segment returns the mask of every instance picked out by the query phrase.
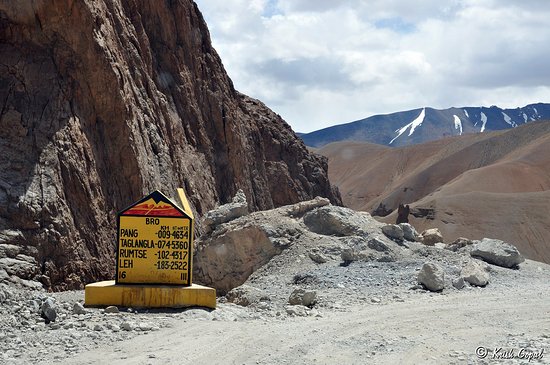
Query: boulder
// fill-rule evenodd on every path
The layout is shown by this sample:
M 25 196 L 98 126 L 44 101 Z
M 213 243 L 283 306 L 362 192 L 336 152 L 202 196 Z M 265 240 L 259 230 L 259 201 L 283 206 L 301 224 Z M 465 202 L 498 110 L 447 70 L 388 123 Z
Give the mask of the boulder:
M 82 314 L 86 314 L 87 312 L 87 311 L 81 303 L 77 302 L 73 304 L 73 313 L 78 315 Z
M 418 282 L 424 286 L 428 290 L 436 292 L 444 289 L 444 277 L 445 279 L 444 270 L 438 264 L 432 263 L 425 263 L 422 267 L 418 274 L 417 278 Z
M 452 283 L 453 287 L 460 290 L 461 289 L 465 286 L 465 282 L 463 277 L 459 277 L 452 281 Z
M 214 287 L 223 296 L 230 290 L 244 283 L 250 274 L 268 262 L 275 256 L 281 253 L 284 247 L 278 244 L 270 235 L 275 234 L 275 231 L 271 232 L 262 225 L 252 225 L 248 226 L 236 226 L 218 235 L 216 230 L 213 237 L 202 237 L 198 244 L 194 259 L 193 269 L 194 281 L 201 284 Z
M 330 204 L 330 202 L 328 199 L 320 197 L 315 197 L 314 199 L 306 201 L 298 202 L 298 203 L 286 206 L 286 210 L 285 214 L 289 216 L 296 217 L 301 217 L 306 213 L 316 208 L 326 206 Z
M 270 300 L 268 296 L 265 292 L 261 290 L 245 284 L 241 285 L 241 286 L 234 288 L 226 294 L 226 298 L 228 302 L 236 304 L 242 306 L 246 307 L 252 304 L 257 303 L 261 301 L 268 301 Z
M 490 275 L 489 274 L 482 265 L 477 262 L 472 260 L 461 270 L 461 277 L 467 282 L 473 285 L 478 286 L 486 286 L 489 280 Z
M 419 235 L 415 228 L 410 224 L 408 223 L 402 223 L 398 225 L 402 230 L 403 231 L 404 239 L 410 241 L 414 242 L 419 240 Z
M 422 242 L 424 245 L 433 246 L 438 242 L 443 242 L 443 237 L 440 231 L 436 228 L 426 230 L 421 233 L 422 238 Z
M 321 253 L 316 251 L 313 251 L 308 253 L 309 258 L 316 263 L 320 264 L 325 263 L 328 261 L 327 257 Z
M 310 291 L 300 288 L 293 290 L 290 296 L 288 302 L 291 305 L 299 305 L 307 307 L 310 307 L 314 305 L 316 301 L 317 295 L 316 291 Z
M 470 253 L 472 257 L 480 258 L 488 263 L 507 268 L 512 268 L 516 267 L 525 260 L 516 247 L 510 244 L 497 239 L 482 238 L 484 239 L 475 243 L 471 252 Z
M 368 247 L 374 250 L 381 252 L 386 252 L 390 250 L 386 243 L 379 238 L 375 237 L 372 238 L 367 242 Z
M 57 315 L 57 311 L 55 303 L 53 298 L 47 297 L 44 301 L 41 306 L 41 315 L 46 321 L 46 323 L 52 322 L 56 320 Z
M 445 247 L 449 250 L 455 252 L 462 248 L 472 245 L 474 242 L 471 240 L 463 237 L 460 237 Z
M 205 233 L 208 233 L 215 229 L 216 226 L 248 214 L 248 206 L 245 194 L 242 190 L 239 190 L 233 199 L 231 203 L 225 204 L 217 208 L 206 213 L 202 222 Z
M 388 224 L 388 225 L 382 227 L 382 231 L 388 238 L 399 241 L 402 241 L 404 237 L 404 233 L 402 229 L 399 225 L 392 224 Z
M 108 306 L 104 309 L 104 313 L 108 313 L 113 314 L 119 313 L 119 310 L 117 306 Z
M 367 252 L 354 249 L 354 248 L 347 247 L 341 250 L 341 259 L 344 263 L 348 264 L 354 261 L 364 261 L 369 260 L 369 256 Z
M 367 232 L 373 225 L 373 219 L 368 216 L 358 213 L 351 209 L 347 208 L 329 205 L 311 211 L 304 215 L 303 220 L 308 229 L 313 232 L 324 235 L 347 236 L 357 235 L 362 236 L 368 234 Z

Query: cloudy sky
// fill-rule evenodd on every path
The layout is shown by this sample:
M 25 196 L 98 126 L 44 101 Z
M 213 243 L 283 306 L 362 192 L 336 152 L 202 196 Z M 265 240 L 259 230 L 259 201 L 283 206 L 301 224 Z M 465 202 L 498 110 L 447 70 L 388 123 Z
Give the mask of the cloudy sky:
M 376 115 L 428 106 L 438 108 L 469 106 L 485 106 L 516 107 L 538 102 L 550 102 L 550 2 L 545 0 L 233 0 L 195 0 L 207 21 L 214 46 L 220 55 L 227 71 L 239 91 L 261 100 L 278 113 L 298 132 L 307 132 Z

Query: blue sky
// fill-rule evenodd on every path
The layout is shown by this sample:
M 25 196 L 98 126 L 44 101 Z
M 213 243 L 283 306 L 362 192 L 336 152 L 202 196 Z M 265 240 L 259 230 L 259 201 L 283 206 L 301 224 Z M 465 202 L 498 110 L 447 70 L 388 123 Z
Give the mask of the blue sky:
M 550 14 L 550 3 L 545 0 L 417 0 L 195 0 L 208 23 L 214 47 L 220 55 L 227 71 L 239 91 L 261 100 L 278 113 L 297 131 L 306 132 L 371 116 L 427 106 L 438 108 L 496 105 L 509 108 L 537 102 L 550 102 L 550 68 L 546 66 L 550 57 L 550 29 L 547 25 Z

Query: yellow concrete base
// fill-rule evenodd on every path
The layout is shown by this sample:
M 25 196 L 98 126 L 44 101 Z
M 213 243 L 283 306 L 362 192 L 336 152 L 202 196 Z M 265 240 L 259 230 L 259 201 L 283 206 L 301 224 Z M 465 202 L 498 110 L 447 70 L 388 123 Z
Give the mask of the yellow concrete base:
M 116 285 L 114 280 L 98 282 L 86 285 L 85 290 L 85 306 L 107 306 L 112 305 L 128 307 L 142 307 L 157 308 L 161 307 L 178 308 L 192 306 L 200 306 L 216 309 L 216 293 L 215 289 L 195 284 L 187 287 L 180 286 L 154 285 L 145 284 L 137 285 L 120 284 Z

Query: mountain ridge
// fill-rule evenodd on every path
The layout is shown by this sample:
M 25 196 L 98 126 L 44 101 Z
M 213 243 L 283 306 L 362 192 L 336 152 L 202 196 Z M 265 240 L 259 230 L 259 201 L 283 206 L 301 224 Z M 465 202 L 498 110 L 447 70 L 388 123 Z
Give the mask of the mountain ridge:
M 347 123 L 325 128 L 314 132 L 298 134 L 308 147 L 321 147 L 331 142 L 346 141 L 369 142 L 394 147 L 399 147 L 426 142 L 450 136 L 500 130 L 512 128 L 537 120 L 550 119 L 550 104 L 536 103 L 513 109 L 502 109 L 496 106 L 486 107 L 469 107 L 438 109 L 427 107 L 386 114 L 375 115 L 370 117 Z

